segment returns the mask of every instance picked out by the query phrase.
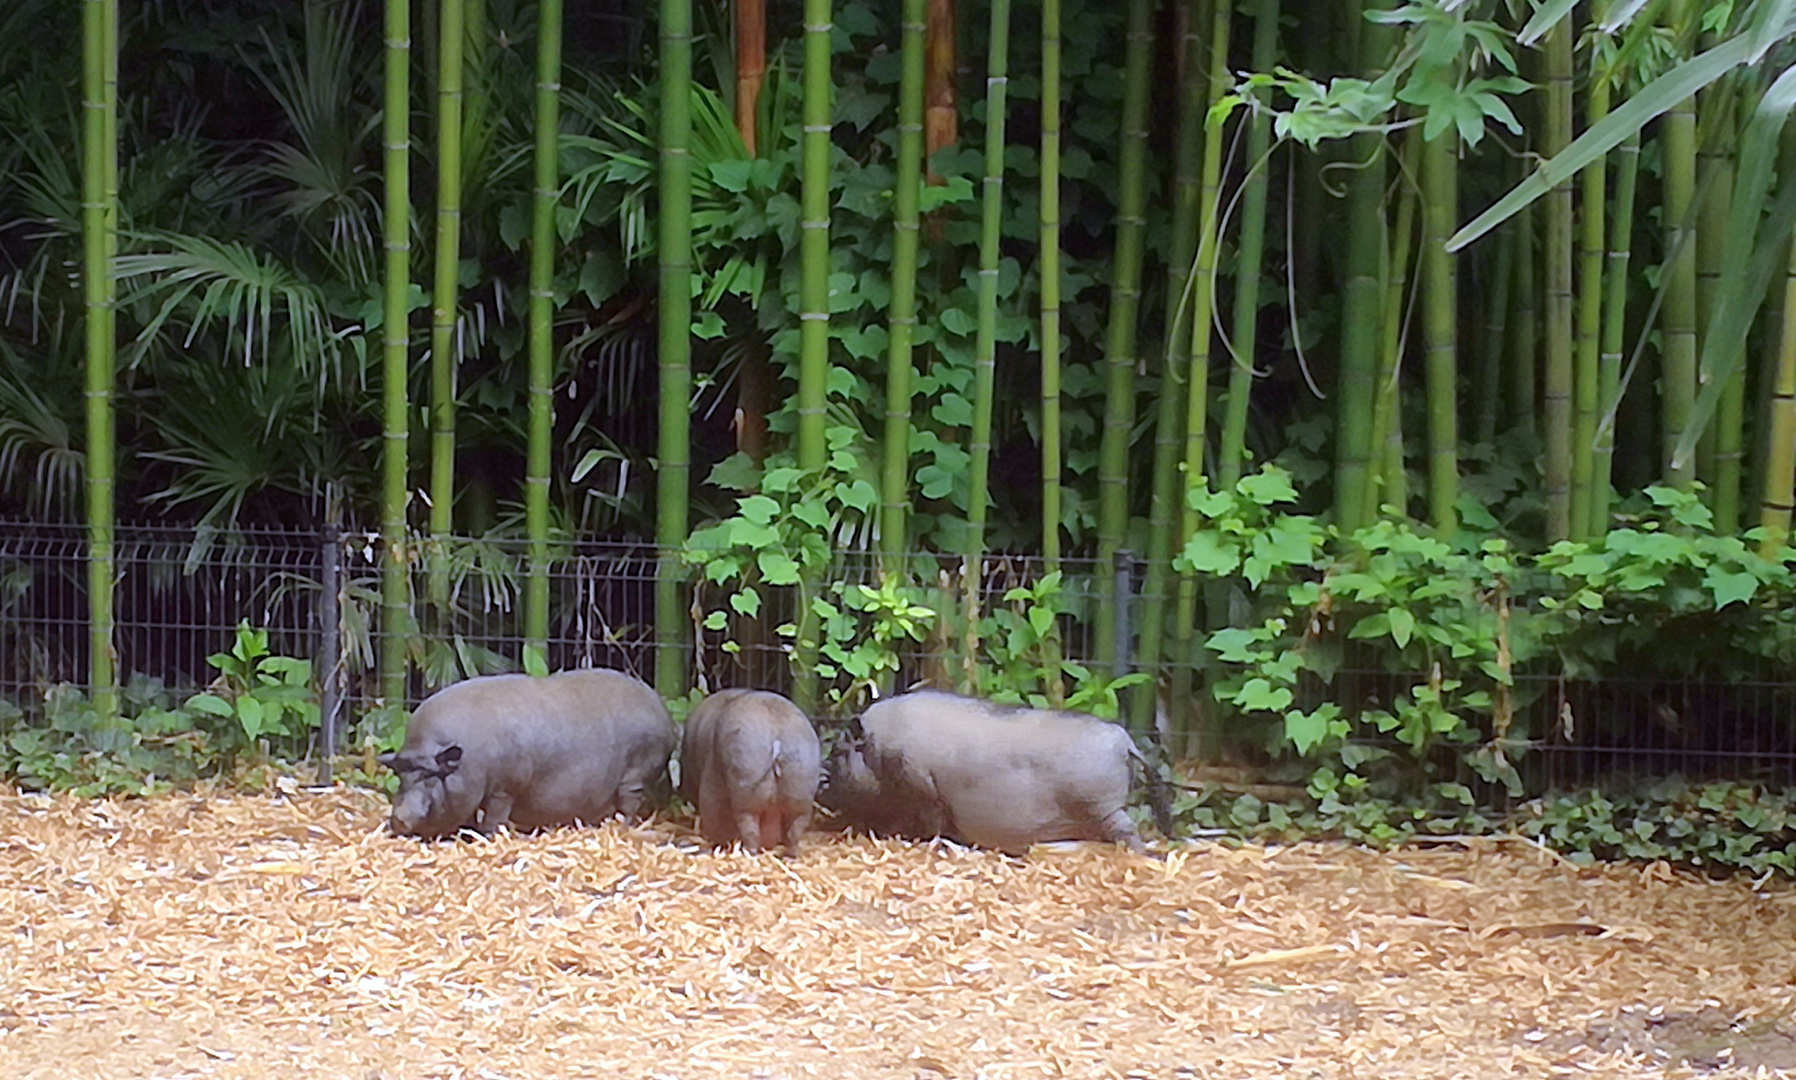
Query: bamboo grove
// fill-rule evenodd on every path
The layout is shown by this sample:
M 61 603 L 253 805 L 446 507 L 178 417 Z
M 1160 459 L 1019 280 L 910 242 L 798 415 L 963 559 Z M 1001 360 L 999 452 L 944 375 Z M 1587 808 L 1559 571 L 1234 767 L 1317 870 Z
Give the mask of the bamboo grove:
M 23 1 L 0 16 L 0 511 L 87 523 L 94 687 L 114 685 L 108 640 L 114 519 L 163 515 L 198 524 L 361 522 L 382 536 L 381 620 L 397 632 L 446 602 L 442 580 L 410 597 L 406 565 L 458 536 L 527 539 L 520 637 L 540 652 L 556 615 L 546 569 L 566 540 L 595 536 L 652 539 L 671 553 L 780 471 L 826 483 L 820 541 L 879 554 L 892 573 L 956 559 L 968 583 L 993 550 L 1092 560 L 1102 581 L 1120 551 L 1144 563 L 1134 656 L 1170 662 L 1172 700 L 1193 694 L 1204 630 L 1225 624 L 1228 606 L 1174 560 L 1193 532 L 1198 501 L 1276 461 L 1342 531 L 1410 519 L 1452 544 L 1500 535 L 1527 548 L 1600 536 L 1648 484 L 1697 491 L 1720 527 L 1781 544 L 1796 500 L 1796 186 L 1794 2 L 1387 0 L 660 0 L 656 6 L 484 0 L 128 3 Z M 677 558 L 666 555 L 656 597 L 656 640 L 675 647 L 691 635 Z M 411 658 L 397 645 L 381 661 L 384 693 L 400 699 Z M 1118 609 L 1097 604 L 1098 661 L 1114 660 Z M 670 694 L 689 676 L 670 647 L 655 676 Z M 820 587 L 763 564 L 769 583 Z

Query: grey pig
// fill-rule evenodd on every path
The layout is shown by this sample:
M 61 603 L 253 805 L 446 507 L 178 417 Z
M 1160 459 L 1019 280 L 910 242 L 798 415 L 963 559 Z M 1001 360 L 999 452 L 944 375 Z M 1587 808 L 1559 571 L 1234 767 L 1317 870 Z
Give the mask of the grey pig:
M 1077 712 L 1015 708 L 937 691 L 918 691 L 878 702 L 862 713 L 860 747 L 838 748 L 823 801 L 855 822 L 875 830 L 922 837 L 942 836 L 1019 855 L 1034 843 L 1064 840 L 1117 841 L 1142 854 L 1147 850 L 1125 808 L 1131 785 L 1131 766 L 1139 763 L 1147 774 L 1152 807 L 1163 833 L 1173 835 L 1161 784 L 1125 729 L 1100 718 Z
M 439 838 L 469 827 L 489 833 L 505 825 L 526 830 L 581 821 L 593 824 L 620 812 L 633 820 L 642 814 L 647 788 L 663 777 L 676 739 L 672 724 L 660 697 L 644 682 L 616 670 L 580 669 L 542 677 L 514 674 L 481 676 L 448 686 L 427 698 L 411 718 L 402 750 L 378 759 L 400 776 L 389 825 L 396 834 Z
M 681 738 L 681 793 L 698 811 L 700 831 L 708 843 L 720 847 L 738 841 L 746 851 L 755 852 L 778 841 L 794 856 L 813 816 L 813 801 L 821 776 L 821 748 L 816 732 L 807 718 L 792 702 L 777 693 L 730 688 L 704 698 L 686 719 Z

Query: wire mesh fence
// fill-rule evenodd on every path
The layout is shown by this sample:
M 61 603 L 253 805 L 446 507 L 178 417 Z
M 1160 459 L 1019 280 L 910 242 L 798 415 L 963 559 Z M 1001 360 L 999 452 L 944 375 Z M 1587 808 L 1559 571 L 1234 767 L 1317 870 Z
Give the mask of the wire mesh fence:
M 267 632 L 269 653 L 312 660 L 326 706 L 348 726 L 379 700 L 381 546 L 373 534 L 239 529 L 231 532 L 135 526 L 116 534 L 114 646 L 119 677 L 184 693 L 205 688 L 218 674 L 207 658 L 228 648 L 239 624 Z M 1630 665 L 1623 656 L 1602 678 L 1571 679 L 1544 661 L 1517 671 L 1502 743 L 1532 792 L 1584 783 L 1681 776 L 1796 784 L 1796 669 L 1761 660 L 1738 660 L 1726 671 L 1667 675 L 1665 665 Z M 798 590 L 763 590 L 766 606 L 749 617 L 731 611 L 734 585 L 713 583 L 647 545 L 584 542 L 555 545 L 548 569 L 551 599 L 546 658 L 550 670 L 590 665 L 622 669 L 652 681 L 657 649 L 653 603 L 659 574 L 678 574 L 687 615 L 680 661 L 693 684 L 707 691 L 736 685 L 794 692 L 791 638 L 778 630 L 797 619 Z M 418 542 L 407 563 L 413 625 L 403 631 L 411 661 L 405 705 L 459 678 L 523 667 L 522 600 L 529 551 L 521 542 L 455 539 Z M 0 693 L 15 726 L 45 723 L 45 697 L 58 685 L 85 686 L 89 661 L 86 538 L 79 526 L 0 522 Z M 1125 693 L 1159 692 L 1162 710 L 1170 666 L 1134 656 L 1145 601 L 1141 563 L 1126 557 L 1116 563 L 1063 559 L 1059 651 L 1105 678 L 1143 670 L 1155 680 Z M 959 558 L 915 556 L 907 566 L 923 605 L 943 614 L 919 640 L 897 641 L 897 686 L 954 683 L 966 654 Z M 1380 669 L 1372 650 L 1349 643 L 1331 679 L 1305 679 L 1297 706 L 1335 701 L 1350 715 L 1392 707 L 1437 676 Z M 1035 557 L 997 554 L 985 560 L 976 594 L 981 611 L 1023 610 L 1012 591 L 1040 584 L 1045 568 Z M 879 586 L 880 562 L 866 553 L 842 553 L 833 562 L 827 586 Z M 1110 651 L 1099 640 L 1098 605 L 1108 592 L 1120 597 Z M 1223 743 L 1263 764 L 1278 763 L 1272 737 Z M 1207 702 L 1197 711 L 1227 729 L 1238 723 Z M 1406 752 L 1369 724 L 1363 742 Z M 712 612 L 729 612 L 721 630 L 706 626 Z

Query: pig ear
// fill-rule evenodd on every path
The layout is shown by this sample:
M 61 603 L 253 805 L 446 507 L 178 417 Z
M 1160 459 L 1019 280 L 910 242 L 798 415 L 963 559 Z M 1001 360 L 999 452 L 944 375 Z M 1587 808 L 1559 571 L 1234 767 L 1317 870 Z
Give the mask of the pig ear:
M 446 776 L 456 771 L 463 756 L 463 749 L 458 745 L 451 745 L 438 752 L 436 756 L 436 762 L 439 776 Z

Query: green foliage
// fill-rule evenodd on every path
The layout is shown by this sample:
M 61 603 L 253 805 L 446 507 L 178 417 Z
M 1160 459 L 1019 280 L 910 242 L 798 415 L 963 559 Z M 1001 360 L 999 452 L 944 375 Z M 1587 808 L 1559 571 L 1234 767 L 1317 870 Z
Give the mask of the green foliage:
M 109 794 L 147 794 L 212 775 L 231 775 L 246 755 L 256 763 L 298 760 L 321 719 L 309 661 L 269 654 L 267 632 L 240 623 L 229 650 L 207 658 L 219 674 L 210 687 L 178 703 L 160 680 L 137 675 L 121 690 L 119 716 L 108 718 L 73 685 L 57 685 L 46 694 L 42 714 L 28 719 L 18 707 L 0 699 L 0 771 L 27 789 L 69 791 L 85 796 Z
M 1231 729 L 1241 740 L 1314 760 L 1333 786 L 1372 780 L 1384 796 L 1443 780 L 1465 767 L 1515 797 L 1525 789 L 1516 765 L 1529 749 L 1528 733 L 1518 718 L 1527 694 L 1515 677 L 1521 669 L 1590 680 L 1620 671 L 1674 677 L 1739 675 L 1745 662 L 1796 660 L 1796 552 L 1786 547 L 1766 559 L 1745 539 L 1715 535 L 1708 511 L 1694 495 L 1652 487 L 1606 538 L 1593 544 L 1560 543 L 1537 555 L 1518 554 L 1507 541 L 1462 530 L 1458 544 L 1449 545 L 1406 523 L 1382 521 L 1347 537 L 1315 518 L 1286 511 L 1297 495 L 1282 469 L 1270 465 L 1229 491 L 1193 495 L 1201 526 L 1178 556 L 1177 567 L 1204 574 L 1231 595 L 1231 627 L 1211 633 L 1205 644 L 1219 671 L 1211 695 L 1237 715 Z

